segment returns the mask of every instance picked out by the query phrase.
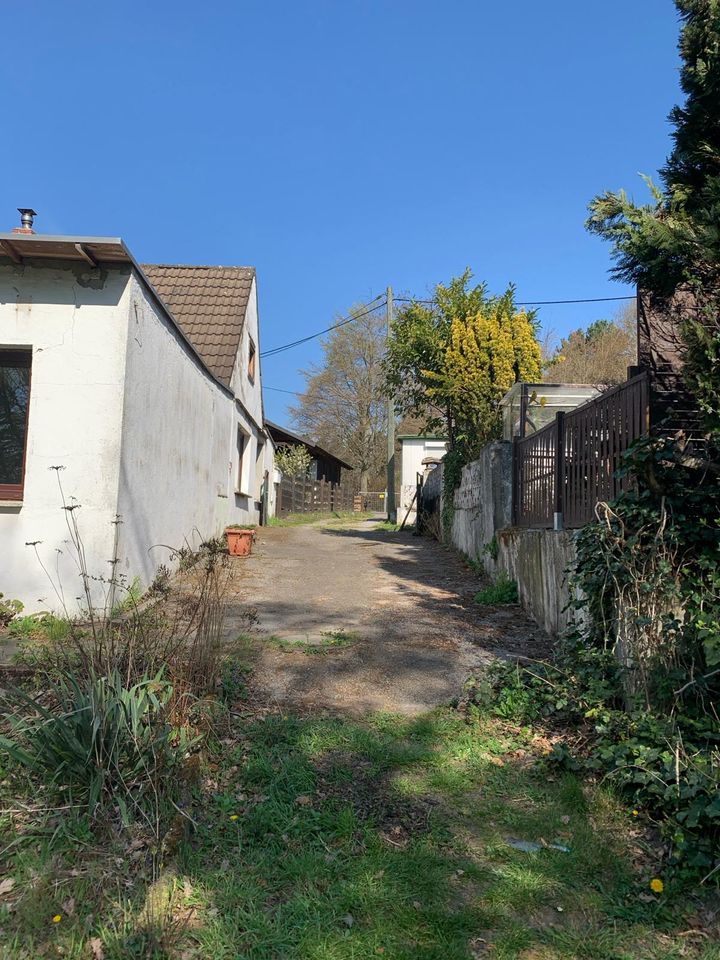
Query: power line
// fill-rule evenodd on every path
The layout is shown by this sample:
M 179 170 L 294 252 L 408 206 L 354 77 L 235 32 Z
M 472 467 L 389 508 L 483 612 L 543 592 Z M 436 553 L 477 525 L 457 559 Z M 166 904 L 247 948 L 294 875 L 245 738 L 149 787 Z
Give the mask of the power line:
M 288 394 L 298 397 L 304 396 L 301 393 L 280 388 L 270 387 L 263 384 L 263 390 L 266 390 Z
M 338 322 L 320 331 L 297 340 L 260 353 L 262 358 L 269 358 L 324 335 L 332 331 L 362 318 L 385 306 L 385 302 L 381 303 L 375 303 L 382 298 L 383 294 L 379 294 L 370 304 L 374 304 L 369 309 L 359 314 L 344 318 Z M 535 306 L 573 304 L 608 302 L 616 302 L 637 299 L 633 294 L 628 296 L 587 298 L 548 300 L 537 300 L 517 301 L 516 306 Z M 410 303 L 435 304 L 435 300 L 415 298 L 403 298 L 395 297 L 395 302 Z M 268 388 L 281 392 L 293 392 L 291 391 L 281 391 L 277 388 Z
M 636 295 L 627 295 L 629 296 L 589 298 L 552 300 L 538 300 L 518 301 L 514 302 L 516 306 L 531 306 L 550 305 L 573 304 L 632 300 L 636 299 Z M 398 298 L 397 296 L 394 300 L 406 303 L 413 303 L 434 304 L 436 300 L 409 298 Z
M 385 294 L 381 294 L 365 305 L 370 308 L 359 314 L 344 318 L 330 327 L 308 336 L 261 353 L 261 357 L 265 358 L 273 356 L 292 348 L 303 344 L 334 330 L 360 319 L 379 309 L 386 304 L 378 304 L 374 301 L 380 300 Z

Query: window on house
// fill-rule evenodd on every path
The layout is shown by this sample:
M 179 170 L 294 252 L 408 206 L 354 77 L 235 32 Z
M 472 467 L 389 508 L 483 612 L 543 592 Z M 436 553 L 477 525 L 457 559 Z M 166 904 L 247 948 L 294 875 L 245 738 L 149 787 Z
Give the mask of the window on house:
M 248 495 L 248 478 L 249 436 L 238 426 L 237 439 L 237 454 L 236 493 Z
M 256 347 L 251 337 L 249 339 L 248 368 L 248 376 L 251 383 L 255 383 L 256 369 Z
M 31 354 L 30 350 L 0 349 L 0 499 L 22 500 L 25 468 L 25 458 L 30 390 Z

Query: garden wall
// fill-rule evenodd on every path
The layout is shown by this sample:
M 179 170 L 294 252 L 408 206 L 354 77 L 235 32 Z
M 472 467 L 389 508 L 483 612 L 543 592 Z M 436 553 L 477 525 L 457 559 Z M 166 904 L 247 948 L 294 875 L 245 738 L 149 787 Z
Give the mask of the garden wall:
M 568 615 L 565 611 L 569 598 L 567 572 L 575 562 L 575 531 L 558 531 L 512 527 L 512 446 L 505 441 L 486 446 L 477 460 L 463 468 L 461 482 L 454 495 L 454 510 L 449 539 L 452 545 L 472 560 L 479 561 L 492 578 L 504 572 L 517 582 L 521 605 L 550 636 L 557 636 L 567 627 Z M 442 465 L 430 474 L 423 489 L 422 506 L 426 519 L 422 531 L 442 538 Z

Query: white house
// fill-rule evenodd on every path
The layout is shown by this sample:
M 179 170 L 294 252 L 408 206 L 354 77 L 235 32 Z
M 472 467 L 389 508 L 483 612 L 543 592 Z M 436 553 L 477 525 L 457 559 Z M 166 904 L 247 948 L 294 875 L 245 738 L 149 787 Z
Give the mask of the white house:
M 76 520 L 81 532 L 88 572 L 102 580 L 93 582 L 93 603 L 104 603 L 113 569 L 128 583 L 150 584 L 160 563 L 167 563 L 172 549 L 220 534 L 226 525 L 259 522 L 264 478 L 273 468 L 273 444 L 263 427 L 256 278 L 254 268 L 139 265 L 121 239 L 38 235 L 32 231 L 32 211 L 23 211 L 23 228 L 0 235 L 0 592 L 23 602 L 27 610 L 76 608 L 81 585 L 67 524 Z M 80 505 L 76 511 L 63 510 L 58 480 L 70 507 Z M 274 485 L 265 484 L 270 501 Z
M 441 437 L 429 436 L 404 435 L 398 437 L 401 447 L 401 475 L 400 502 L 398 508 L 398 517 L 402 522 L 409 509 L 408 523 L 414 523 L 416 516 L 415 506 L 412 502 L 416 492 L 418 475 L 423 476 L 433 465 L 441 460 L 447 451 L 447 440 Z

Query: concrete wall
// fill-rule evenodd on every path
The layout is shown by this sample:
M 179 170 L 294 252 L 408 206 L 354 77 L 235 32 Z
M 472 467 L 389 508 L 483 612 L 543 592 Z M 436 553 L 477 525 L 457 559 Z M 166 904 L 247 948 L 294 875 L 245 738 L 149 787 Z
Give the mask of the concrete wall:
M 260 429 L 263 423 L 263 410 L 261 384 L 260 344 L 256 277 L 252 283 L 245 316 L 242 338 L 230 384 L 232 391 L 244 409 L 248 417 Z M 256 377 L 252 383 L 248 376 L 248 359 L 251 339 L 256 348 Z
M 251 509 L 237 506 L 230 485 L 232 452 L 235 430 L 243 418 L 230 393 L 219 386 L 193 355 L 189 347 L 137 277 L 133 276 L 130 289 L 130 334 L 127 339 L 126 371 L 117 511 L 122 521 L 119 528 L 118 571 L 130 583 L 138 576 L 144 586 L 151 581 L 159 564 L 168 562 L 170 549 L 185 545 L 197 546 L 200 541 L 220 534 L 227 522 L 244 523 L 253 517 Z
M 118 485 L 128 313 L 130 268 L 124 267 L 92 269 L 75 264 L 27 261 L 23 266 L 0 265 L 0 346 L 33 348 L 24 496 L 22 504 L 0 505 L 0 590 L 6 597 L 22 599 L 28 612 L 46 609 L 62 610 L 62 601 L 26 542 L 39 541 L 37 549 L 56 586 L 61 583 L 66 604 L 74 610 L 82 586 L 69 540 L 67 522 L 70 517 L 62 508 L 58 476 L 68 497 L 81 506 L 73 514 L 81 528 L 84 546 L 95 572 L 110 577 Z M 102 602 L 104 591 L 101 584 L 93 583 L 94 603 Z M 58 474 L 51 466 L 66 468 Z
M 516 581 L 522 606 L 550 636 L 558 636 L 568 626 L 568 613 L 565 609 L 569 599 L 567 576 L 575 561 L 575 531 L 534 530 L 511 527 L 512 473 L 512 449 L 510 443 L 498 442 L 485 447 L 479 459 L 463 468 L 460 487 L 455 491 L 453 520 L 450 538 L 451 544 L 471 559 L 481 561 L 490 577 L 495 577 L 503 572 Z M 443 537 L 440 519 L 442 500 L 442 465 L 426 480 L 422 504 L 435 504 L 435 520 L 427 524 L 426 532 Z M 495 539 L 496 559 L 487 548 Z
M 576 560 L 575 531 L 536 530 L 515 528 L 507 528 L 497 532 L 498 553 L 497 570 L 506 572 L 509 577 L 517 582 L 520 601 L 523 607 L 548 634 L 556 638 L 568 627 L 569 613 L 566 608 L 570 598 L 568 587 L 568 573 Z
M 495 573 L 496 564 L 489 550 L 497 531 L 509 526 L 511 522 L 512 470 L 512 447 L 510 443 L 498 442 L 486 446 L 477 460 L 463 468 L 461 482 L 454 495 L 454 511 L 451 538 L 454 545 L 469 557 L 481 560 L 489 574 Z

